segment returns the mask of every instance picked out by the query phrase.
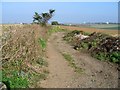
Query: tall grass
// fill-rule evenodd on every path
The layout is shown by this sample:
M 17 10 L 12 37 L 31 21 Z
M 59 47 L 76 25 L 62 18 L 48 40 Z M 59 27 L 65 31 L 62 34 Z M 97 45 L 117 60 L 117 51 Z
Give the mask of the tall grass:
M 2 76 L 3 80 L 2 81 L 7 84 L 9 84 L 10 88 L 15 88 L 17 87 L 22 88 L 27 87 L 31 87 L 36 84 L 38 83 L 32 83 L 33 81 L 32 77 L 33 78 L 35 78 L 37 73 L 37 76 L 45 73 L 43 71 L 44 68 L 40 67 L 40 65 L 38 65 L 38 62 L 37 62 L 42 55 L 41 53 L 43 52 L 42 49 L 45 48 L 46 45 L 44 41 L 45 32 L 47 31 L 46 28 L 41 27 L 38 25 L 4 25 L 3 27 L 3 31 L 1 39 L 2 39 L 2 44 L 1 48 L 2 52 L 2 71 L 3 75 Z M 41 47 L 38 41 L 39 39 L 41 43 Z M 40 40 L 39 38 L 43 38 L 43 39 Z M 37 63 L 36 64 L 32 64 L 35 63 Z M 15 74 L 12 73 L 14 72 Z M 37 65 L 35 66 L 33 65 Z

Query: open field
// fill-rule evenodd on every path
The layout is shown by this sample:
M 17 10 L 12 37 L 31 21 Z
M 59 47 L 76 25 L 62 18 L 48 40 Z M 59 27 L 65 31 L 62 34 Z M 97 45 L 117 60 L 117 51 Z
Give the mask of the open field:
M 79 30 L 87 32 L 100 32 L 112 35 L 119 35 L 120 30 L 119 32 L 118 27 L 120 27 L 120 25 L 114 24 L 107 24 L 109 25 L 105 24 L 95 24 L 91 25 L 90 26 L 88 25 L 83 25 L 78 27 L 72 26 L 61 26 L 59 27 L 71 30 Z M 2 26 L 4 27 L 5 25 L 6 27 L 13 26 L 24 26 L 21 24 L 6 24 L 2 25 L 0 25 L 0 28 L 2 28 Z M 106 29 L 107 29 L 107 30 L 106 31 Z
M 118 24 L 94 24 L 89 26 L 94 28 L 101 29 L 107 29 L 110 30 L 108 29 L 112 30 L 116 30 L 120 29 L 120 25 Z
M 80 27 L 93 28 L 99 29 L 112 30 L 120 30 L 120 24 L 80 24 L 79 26 L 79 24 L 76 26 Z
M 20 24 L 0 24 L 0 37 L 2 34 L 3 29 L 4 31 L 4 27 L 7 27 L 5 28 L 9 27 L 14 26 L 14 27 L 19 26 L 19 27 L 24 25 Z
M 82 27 L 68 26 L 61 26 L 61 28 L 71 30 L 78 30 L 86 32 L 90 32 L 90 33 L 94 32 L 98 32 L 105 33 L 110 35 L 114 35 L 118 36 L 119 35 L 119 31 L 117 30 L 111 30 L 101 29 L 93 28 L 83 27 L 82 25 Z
M 23 2 L 4 2 L 3 0 L 0 16 L 1 16 L 0 29 L 0 64 L 1 62 L 0 69 L 0 90 L 24 89 L 35 88 L 42 89 L 57 88 L 69 89 L 74 88 L 80 89 L 84 88 L 93 89 L 101 88 L 106 89 L 113 89 L 111 88 L 120 89 L 120 23 L 118 20 L 118 2 L 108 3 L 110 2 L 82 2 L 84 3 L 78 2 L 45 2 L 47 3 L 41 2 L 34 2 L 30 3 L 29 1 Z
M 1 35 L 2 43 L 1 47 L 2 53 L 2 69 L 1 67 L 3 78 L 3 82 L 5 82 L 10 88 L 14 88 L 18 87 L 21 88 L 25 87 L 48 88 L 113 88 L 118 87 L 118 65 L 114 63 L 101 61 L 93 57 L 88 53 L 87 53 L 73 49 L 73 46 L 72 46 L 65 41 L 64 41 L 63 37 L 69 32 L 74 30 L 78 30 L 92 33 L 93 32 L 99 32 L 106 33 L 112 35 L 118 35 L 116 30 L 103 30 L 99 29 L 82 27 L 62 26 L 52 26 L 42 27 L 39 25 L 34 24 L 32 25 L 23 25 L 19 24 L 15 25 L 13 24 L 11 25 L 3 25 L 2 30 L 2 37 Z

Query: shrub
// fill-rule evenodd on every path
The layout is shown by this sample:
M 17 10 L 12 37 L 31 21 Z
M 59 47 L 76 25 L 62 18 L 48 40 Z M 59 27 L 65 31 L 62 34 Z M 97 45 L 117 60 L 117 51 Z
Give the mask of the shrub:
M 52 24 L 50 25 L 58 25 L 60 24 L 56 21 L 54 21 L 50 23 Z

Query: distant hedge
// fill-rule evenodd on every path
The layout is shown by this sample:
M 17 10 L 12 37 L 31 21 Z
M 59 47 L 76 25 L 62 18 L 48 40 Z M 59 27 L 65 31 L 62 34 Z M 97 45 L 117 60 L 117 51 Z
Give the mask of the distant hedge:
M 58 25 L 60 24 L 56 21 L 54 21 L 50 23 L 52 24 L 50 25 Z

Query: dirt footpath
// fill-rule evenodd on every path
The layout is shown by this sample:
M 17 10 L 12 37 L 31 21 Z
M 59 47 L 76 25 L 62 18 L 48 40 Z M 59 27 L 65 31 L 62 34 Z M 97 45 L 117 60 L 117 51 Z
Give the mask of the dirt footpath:
M 89 55 L 75 50 L 68 44 L 64 41 L 63 40 L 64 32 L 59 32 L 51 35 L 48 41 L 47 48 L 47 52 L 48 64 L 49 64 L 48 68 L 50 73 L 49 74 L 46 80 L 42 81 L 40 85 L 43 88 L 114 88 L 118 86 L 118 75 L 117 66 L 113 64 L 105 62 L 100 61 L 93 58 Z M 74 72 L 74 68 L 73 68 L 69 66 L 69 62 L 65 60 L 65 59 L 61 53 L 65 53 L 63 52 L 70 54 L 73 58 L 75 62 L 75 63 L 78 67 L 82 68 L 83 72 L 82 73 Z

